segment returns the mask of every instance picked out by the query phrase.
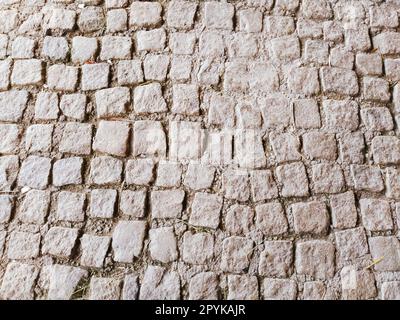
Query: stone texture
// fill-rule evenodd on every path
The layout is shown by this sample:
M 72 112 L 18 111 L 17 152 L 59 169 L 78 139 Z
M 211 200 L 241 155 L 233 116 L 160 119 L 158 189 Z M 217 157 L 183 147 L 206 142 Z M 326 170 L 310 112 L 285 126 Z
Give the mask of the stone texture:
M 335 137 L 333 134 L 329 134 L 321 132 L 311 132 L 304 134 L 302 138 L 303 142 L 303 149 L 306 155 L 311 159 L 336 160 L 337 154 L 337 149 Z
M 41 60 L 35 59 L 29 59 L 25 60 L 17 60 L 14 64 L 13 70 L 11 76 L 11 83 L 16 86 L 37 85 L 41 84 L 43 80 L 43 73 L 42 75 L 43 68 L 43 64 Z
M 344 300 L 364 300 L 374 298 L 377 294 L 377 290 L 375 284 L 375 279 L 373 273 L 368 270 L 357 270 L 354 266 L 350 265 L 350 266 L 345 267 L 340 271 L 342 286 L 342 295 Z
M 191 213 L 189 223 L 196 226 L 206 227 L 215 229 L 218 228 L 219 223 L 220 219 L 220 212 L 222 205 L 222 198 L 216 195 L 205 193 L 196 193 L 192 204 Z
M 25 186 L 36 189 L 44 189 L 47 187 L 51 168 L 51 159 L 44 157 L 34 156 L 30 156 L 22 163 L 18 178 L 18 184 L 21 186 Z
M 200 123 L 196 122 L 182 121 L 171 121 L 169 129 L 169 146 L 170 144 L 169 156 L 170 160 L 186 161 L 191 160 L 197 160 L 200 158 L 201 148 L 201 137 L 202 139 Z
M 160 29 L 155 29 L 147 31 L 138 31 L 136 37 L 137 35 L 137 50 L 141 52 L 154 52 L 161 51 L 164 49 L 166 40 L 166 34 L 164 29 L 162 28 L 158 28 Z
M 114 210 L 117 196 L 116 190 L 102 189 L 95 189 L 91 191 L 90 203 L 90 207 L 89 216 L 96 218 L 112 218 L 114 214 Z
M 81 237 L 81 247 L 82 253 L 81 257 L 80 262 L 82 266 L 100 268 L 103 266 L 104 260 L 110 244 L 110 237 L 106 236 L 95 236 L 86 234 Z
M 181 215 L 182 207 L 182 203 L 185 196 L 185 192 L 181 190 L 166 190 L 164 191 L 153 191 L 151 194 L 151 201 L 150 199 L 151 207 L 151 213 L 153 218 L 176 218 Z
M 120 209 L 124 215 L 127 215 L 139 218 L 145 215 L 146 196 L 146 192 L 141 190 L 135 191 L 125 190 L 120 193 Z
M 325 234 L 329 225 L 329 217 L 328 212 L 326 206 L 323 202 L 317 201 L 312 201 L 310 202 L 296 203 L 291 205 L 290 207 L 293 217 L 294 225 L 294 229 L 296 233 Z
M 196 163 L 189 163 L 184 179 L 183 184 L 188 187 L 195 190 L 208 189 L 212 184 L 214 179 L 215 171 L 213 167 Z
M 315 100 L 311 99 L 299 99 L 294 102 L 294 110 L 295 124 L 297 128 L 309 129 L 314 128 L 319 128 L 321 125 L 321 121 L 320 117 L 318 104 Z
M 352 96 L 356 95 L 359 91 L 359 87 L 356 74 L 353 71 L 340 68 L 330 67 L 322 67 L 320 73 L 321 81 L 322 85 L 322 89 L 324 93 L 335 93 L 341 95 L 347 95 Z
M 133 102 L 135 111 L 139 113 L 154 113 L 167 111 L 167 106 L 165 101 L 162 95 L 161 86 L 159 83 L 150 83 L 150 84 L 137 87 L 134 91 L 134 100 Z
M 129 274 L 125 276 L 124 281 L 122 293 L 122 300 L 136 300 L 138 296 L 139 288 L 138 279 L 137 275 Z
M 232 300 L 258 300 L 258 282 L 257 277 L 253 276 L 241 275 L 228 275 L 228 295 L 227 299 Z
M 390 281 L 382 283 L 381 292 L 382 290 L 382 300 L 399 300 L 400 298 L 400 282 L 398 281 Z
M 69 258 L 71 255 L 77 239 L 78 237 L 78 229 L 73 228 L 55 227 L 51 227 L 44 237 L 44 244 L 42 248 L 42 253 L 49 254 L 54 256 L 59 257 Z
M 95 64 L 85 64 L 82 68 L 82 87 L 81 85 L 82 90 L 93 90 L 102 89 L 107 87 L 109 82 L 109 65 L 106 63 L 99 63 Z
M 132 12 L 129 22 L 130 26 L 137 26 L 142 27 L 156 25 L 161 19 L 161 12 L 162 8 L 160 4 L 158 3 L 144 2 L 142 3 L 138 1 L 134 1 L 130 8 Z
M 164 130 L 161 123 L 157 121 L 141 120 L 143 121 L 136 121 L 133 126 L 133 154 L 136 156 L 152 156 L 165 157 L 166 151 L 166 139 Z
M 8 222 L 11 216 L 11 215 L 14 202 L 14 198 L 8 195 L 1 195 L 0 198 L 0 209 L 1 207 L 0 216 L 0 221 L 4 223 Z
M 335 266 L 334 257 L 335 251 L 335 247 L 331 242 L 322 240 L 311 240 L 306 242 L 298 243 L 296 246 L 295 266 L 298 274 L 302 274 L 312 276 L 317 279 L 321 279 L 322 280 L 332 278 L 334 274 Z
M 274 202 L 272 203 L 262 204 L 255 206 L 256 216 L 256 223 L 257 229 L 261 231 L 265 236 L 274 236 L 283 234 L 287 232 L 288 228 L 288 223 L 282 205 L 278 202 Z
M 195 13 L 196 13 L 197 5 L 196 3 L 180 1 L 173 1 L 168 5 L 167 16 L 167 23 L 169 27 L 180 29 L 190 29 L 193 25 Z
M 369 238 L 369 244 L 372 257 L 375 260 L 382 260 L 374 266 L 375 270 L 380 271 L 398 271 L 400 268 L 400 245 L 399 241 L 396 237 L 392 236 L 378 236 Z
M 26 134 L 25 148 L 29 153 L 40 152 L 50 152 L 52 145 L 53 125 L 49 124 L 45 124 L 41 125 L 39 124 L 37 125 L 32 125 L 28 127 Z
M 134 257 L 138 257 L 142 251 L 143 243 L 144 238 L 146 229 L 146 223 L 143 221 L 120 221 L 116 226 L 113 232 L 112 239 L 112 246 L 114 253 L 114 259 L 119 262 L 127 263 L 132 262 Z
M 42 53 L 44 56 L 52 60 L 61 60 L 65 59 L 67 55 L 69 50 L 68 43 L 66 39 L 62 37 L 45 37 L 43 44 Z
M 101 40 L 101 45 L 100 58 L 101 60 L 116 59 L 129 59 L 131 56 L 132 40 L 130 37 L 118 36 L 104 36 Z
M 247 234 L 252 230 L 253 224 L 254 213 L 253 209 L 245 205 L 239 205 L 235 204 L 228 209 L 225 219 L 225 229 L 232 234 L 236 234 L 238 235 L 243 234 Z
M 10 155 L 11 156 L 6 156 L 0 157 L 0 190 L 5 191 L 10 191 L 12 186 L 16 180 L 18 172 L 19 166 L 18 156 Z
M 393 129 L 393 120 L 391 115 L 389 109 L 385 108 L 372 107 L 370 108 L 366 108 L 361 111 L 361 118 L 365 125 L 369 130 L 378 131 L 389 131 Z
M 100 118 L 105 118 L 123 116 L 126 114 L 127 108 L 130 102 L 130 92 L 128 88 L 122 87 L 115 87 L 117 88 L 112 88 L 100 90 L 95 92 L 96 106 L 97 116 Z
M 181 183 L 182 169 L 180 163 L 169 161 L 160 161 L 158 165 L 157 172 L 156 184 L 157 186 L 168 187 L 179 187 Z
M 81 12 L 78 19 L 77 24 L 79 28 L 82 32 L 91 32 L 99 30 L 103 27 L 105 23 L 104 14 L 100 7 L 92 6 L 87 6 L 89 7 L 84 7 Z
M 293 93 L 297 93 L 306 95 L 306 96 L 318 94 L 320 89 L 318 77 L 318 70 L 311 68 L 295 68 L 291 73 L 288 83 L 290 89 Z
M 90 179 L 93 184 L 103 185 L 117 183 L 121 181 L 122 168 L 122 164 L 121 160 L 108 156 L 98 156 L 100 157 L 93 158 L 90 165 L 91 168 L 90 173 Z
M 252 196 L 254 201 L 266 200 L 278 197 L 278 189 L 275 181 L 271 171 L 267 170 L 256 170 L 251 172 L 250 176 L 251 188 Z
M 85 194 L 81 193 L 65 191 L 61 191 L 57 197 L 57 208 L 56 215 L 58 220 L 80 222 L 84 220 L 84 210 Z
M 98 126 L 98 127 L 93 143 L 93 150 L 96 151 L 113 155 L 118 156 L 124 156 L 127 150 L 129 133 L 130 130 L 128 122 L 116 121 L 101 121 Z
M 278 181 L 282 186 L 281 192 L 281 196 L 286 197 L 306 196 L 309 194 L 308 181 L 307 176 L 305 170 L 304 164 L 300 162 L 294 162 L 296 163 L 282 165 L 277 167 L 276 174 Z
M 46 191 L 36 190 L 31 190 L 26 193 L 23 199 L 19 208 L 18 215 L 19 220 L 26 223 L 31 223 L 40 225 L 44 223 L 47 215 L 50 203 L 50 192 Z
M 162 228 L 153 229 L 149 230 L 150 243 L 149 248 L 151 257 L 155 260 L 165 263 L 168 263 L 177 259 L 178 255 L 177 247 L 177 243 L 173 229 L 174 228 L 168 227 L 160 227 Z
M 58 186 L 73 185 L 77 185 L 82 183 L 82 173 L 83 159 L 79 157 L 71 157 L 56 161 L 53 166 L 53 185 Z
M 68 122 L 65 126 L 59 147 L 59 151 L 64 153 L 68 153 L 82 155 L 86 155 L 90 154 L 91 150 L 92 134 L 92 125 L 84 123 Z
M 197 274 L 190 279 L 189 286 L 189 300 L 214 300 L 218 299 L 218 278 L 216 274 L 212 272 L 202 272 Z
M 268 277 L 274 277 L 285 278 L 290 276 L 293 271 L 292 267 L 293 263 L 293 244 L 289 241 L 266 241 L 265 243 L 264 250 L 261 252 L 259 266 L 258 270 L 260 275 Z
M 392 221 L 390 205 L 388 201 L 376 199 L 360 199 L 359 202 L 362 220 L 364 226 L 367 230 L 374 231 L 378 231 L 391 230 L 393 227 L 393 221 Z
M 149 185 L 153 181 L 154 175 L 154 168 L 155 164 L 152 159 L 140 159 L 135 160 L 128 160 L 125 168 L 126 182 L 129 185 Z
M 364 230 L 361 226 L 357 228 L 344 230 L 345 231 L 339 231 L 335 233 L 335 238 L 337 246 L 338 251 L 341 259 L 346 260 L 350 260 L 355 259 L 364 255 L 368 253 L 368 249 L 366 235 Z
M 219 3 L 216 1 L 206 2 L 204 10 L 205 12 L 204 23 L 207 28 L 216 29 L 225 29 L 230 30 L 233 26 L 233 20 L 234 8 L 231 4 L 225 3 Z
M 380 136 L 373 139 L 371 144 L 374 161 L 378 164 L 397 164 L 400 160 L 400 141 L 397 137 L 389 136 Z
M 98 42 L 96 38 L 86 37 L 81 36 L 77 36 L 72 39 L 71 61 L 75 63 L 84 63 L 88 61 L 93 61 L 95 57 L 98 46 Z
M 90 287 L 89 300 L 118 300 L 120 296 L 121 284 L 119 280 L 111 278 L 92 277 L 90 283 Z
M 299 160 L 301 159 L 301 155 L 299 151 L 300 146 L 300 142 L 298 138 L 294 135 L 286 133 L 281 134 L 271 134 L 270 137 L 272 148 L 274 152 L 275 156 L 277 162 L 285 162 Z
M 57 93 L 41 92 L 37 96 L 35 107 L 35 120 L 56 120 L 58 117 L 59 111 L 58 107 L 59 101 Z M 26 95 L 25 105 L 26 104 L 28 96 Z M 22 111 L 21 114 L 22 116 Z
M 332 219 L 332 223 L 335 228 L 341 229 L 345 229 L 355 227 L 357 222 L 357 212 L 355 200 L 354 193 L 350 191 L 343 193 L 330 196 L 330 204 Z
M 76 267 L 66 266 L 57 264 L 52 266 L 50 272 L 49 287 L 47 297 L 47 299 L 54 300 L 67 300 L 71 299 L 76 290 L 77 287 L 82 278 L 86 277 L 88 273 L 86 270 Z
M 48 72 L 47 83 L 48 87 L 54 90 L 61 91 L 75 91 L 78 84 L 78 73 L 79 69 L 75 67 L 60 64 L 56 64 L 58 65 L 53 65 L 49 67 Z
M 309 281 L 304 283 L 303 294 L 303 299 L 306 300 L 324 300 L 326 292 L 326 287 L 324 283 L 320 281 Z
M 17 122 L 20 121 L 25 110 L 28 99 L 28 92 L 25 90 L 11 90 L 4 92 L 0 92 L 0 103 L 2 112 L 0 114 L 0 120 L 3 121 Z
M 297 294 L 297 285 L 294 280 L 278 279 L 265 278 L 263 282 L 264 287 L 263 296 L 265 300 L 296 300 Z
M 373 192 L 379 192 L 383 190 L 384 186 L 380 170 L 376 167 L 365 165 L 350 165 L 350 170 L 354 184 L 355 190 L 361 190 Z
M 335 132 L 344 130 L 353 131 L 357 129 L 359 122 L 358 111 L 358 107 L 357 103 L 353 101 L 333 100 L 325 100 L 323 103 L 323 108 L 325 112 L 326 122 L 326 126 L 330 129 Z
M 277 0 L 191 1 L 87 0 L 0 0 L 0 299 L 91 299 L 95 300 L 178 299 L 221 299 L 225 300 L 288 299 L 307 300 L 398 299 L 400 200 L 400 148 L 398 127 L 400 122 L 400 39 L 397 1 Z
M 137 59 L 132 59 L 134 60 L 123 60 L 118 62 L 117 65 L 117 76 L 118 84 L 121 85 L 130 85 L 137 84 L 141 82 L 143 82 L 143 74 L 142 65 L 141 61 Z
M 339 165 L 327 163 L 322 164 L 316 164 L 312 165 L 312 180 L 314 184 L 313 187 L 315 193 L 337 193 L 343 190 L 345 185 L 345 181 L 344 177 L 343 172 Z
M 202 264 L 207 263 L 213 256 L 214 252 L 214 240 L 211 234 L 205 233 L 197 233 L 185 232 L 183 237 L 182 254 L 182 260 L 190 264 Z
M 221 269 L 228 272 L 235 273 L 243 273 L 248 268 L 250 261 L 250 257 L 252 253 L 253 241 L 242 237 L 233 236 L 233 237 L 226 238 L 223 242 L 222 246 Z
M 33 300 L 34 296 L 34 292 L 33 291 L 35 283 L 39 273 L 39 269 L 33 265 L 16 262 L 10 262 L 5 271 L 0 289 L 0 294 L 2 299 L 9 300 Z
M 249 179 L 247 171 L 238 171 L 240 170 L 235 171 L 231 170 L 232 171 L 225 171 L 223 177 L 223 185 L 226 198 L 231 199 L 235 199 L 239 201 L 245 201 L 249 198 L 250 194 Z
M 149 265 L 146 270 L 142 282 L 141 289 L 139 295 L 139 300 L 178 300 L 180 297 L 180 282 L 178 274 L 174 271 L 168 272 L 164 268 L 157 266 L 153 266 Z
M 39 247 L 41 238 L 39 233 L 20 232 L 16 231 L 17 232 L 12 232 L 9 240 L 7 257 L 10 259 L 25 259 L 36 258 L 39 254 Z

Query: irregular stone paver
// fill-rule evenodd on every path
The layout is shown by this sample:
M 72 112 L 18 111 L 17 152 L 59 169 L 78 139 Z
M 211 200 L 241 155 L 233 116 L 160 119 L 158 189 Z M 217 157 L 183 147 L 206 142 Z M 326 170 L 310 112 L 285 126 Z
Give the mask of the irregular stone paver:
M 333 0 L 172 0 L 168 1 L 86 0 L 23 1 L 0 0 L 0 299 L 124 299 L 268 299 L 400 299 L 400 135 L 400 62 L 399 1 Z

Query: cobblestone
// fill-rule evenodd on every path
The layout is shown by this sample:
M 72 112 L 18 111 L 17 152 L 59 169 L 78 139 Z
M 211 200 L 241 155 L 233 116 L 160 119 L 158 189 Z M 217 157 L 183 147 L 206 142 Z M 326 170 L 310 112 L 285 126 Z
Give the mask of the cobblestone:
M 300 299 L 400 299 L 400 255 L 400 145 L 398 125 L 400 120 L 400 54 L 399 5 L 396 1 L 338 0 L 206 0 L 157 0 L 13 1 L 0 1 L 0 267 L 0 299 Z

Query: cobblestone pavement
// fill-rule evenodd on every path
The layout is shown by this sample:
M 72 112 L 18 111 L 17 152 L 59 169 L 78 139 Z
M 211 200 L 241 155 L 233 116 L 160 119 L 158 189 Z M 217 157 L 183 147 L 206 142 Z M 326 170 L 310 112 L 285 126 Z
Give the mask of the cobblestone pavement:
M 400 299 L 400 190 L 400 143 L 397 123 L 400 119 L 400 62 L 399 1 L 281 0 L 198 1 L 56 0 L 0 0 L 0 298 L 10 299 Z

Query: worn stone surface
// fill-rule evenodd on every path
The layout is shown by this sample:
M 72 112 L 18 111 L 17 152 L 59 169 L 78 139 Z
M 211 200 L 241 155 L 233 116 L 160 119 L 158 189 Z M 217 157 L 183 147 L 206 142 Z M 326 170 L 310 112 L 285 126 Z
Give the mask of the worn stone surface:
M 117 300 L 120 298 L 121 290 L 121 281 L 112 278 L 98 277 L 91 277 L 90 285 L 89 300 Z
M 51 266 L 50 274 L 49 279 L 49 291 L 48 289 L 47 299 L 54 300 L 67 300 L 71 299 L 76 290 L 78 285 L 82 278 L 87 277 L 87 271 L 81 268 L 77 267 L 68 266 L 55 264 Z
M 81 193 L 65 191 L 61 191 L 57 197 L 57 205 L 56 216 L 58 220 L 69 221 L 80 222 L 84 220 L 84 210 L 85 194 Z
M 261 253 L 258 271 L 260 275 L 270 277 L 274 277 L 285 278 L 290 276 L 293 271 L 293 244 L 289 241 L 266 241 L 264 251 Z
M 36 234 L 27 232 L 12 232 L 10 236 L 8 247 L 8 253 L 7 255 L 9 259 L 24 259 L 35 258 L 38 256 L 39 252 L 40 238 L 40 234 Z
M 228 300 L 258 300 L 258 280 L 256 276 L 240 275 L 228 275 Z
M 375 237 L 371 237 L 369 240 L 369 243 L 371 254 L 374 259 L 382 259 L 381 263 L 375 266 L 375 269 L 379 271 L 398 271 L 400 268 L 400 253 L 399 255 L 400 245 L 399 240 L 393 236 L 379 236 Z
M 26 0 L 0 0 L 0 299 L 301 299 L 400 299 L 400 130 L 400 38 L 399 1 L 337 0 L 145 0 Z
M 183 238 L 182 251 L 182 257 L 185 262 L 192 264 L 204 264 L 213 257 L 214 252 L 214 241 L 213 236 L 207 233 L 203 233 L 199 232 L 194 234 L 188 231 L 184 234 Z
M 371 271 L 365 269 L 363 270 L 358 270 L 354 265 L 350 265 L 343 268 L 340 273 L 341 279 L 342 292 L 342 296 L 344 300 L 362 300 L 376 298 L 377 292 L 374 275 Z
M 16 262 L 10 262 L 7 267 L 4 274 L 2 284 L 0 288 L 0 292 L 2 299 L 19 300 L 31 300 L 34 298 L 34 294 L 33 290 L 39 271 L 39 269 L 33 265 Z
M 218 293 L 218 278 L 216 274 L 212 272 L 203 272 L 197 274 L 190 279 L 189 286 L 189 300 L 217 300 L 219 296 Z
M 120 221 L 115 228 L 113 232 L 112 239 L 112 247 L 115 254 L 114 258 L 116 261 L 128 263 L 133 261 L 133 258 L 139 256 L 142 250 L 143 244 L 146 228 L 146 223 L 142 221 Z
M 42 249 L 42 253 L 49 254 L 54 256 L 67 258 L 70 257 L 75 246 L 76 241 L 78 237 L 78 228 L 52 227 L 46 234 L 44 238 L 44 243 Z
M 298 274 L 303 274 L 311 276 L 317 279 L 328 279 L 333 277 L 335 269 L 335 264 L 334 260 L 335 248 L 331 242 L 322 240 L 312 240 L 308 241 L 297 243 L 296 250 L 296 254 L 295 261 L 296 269 Z
M 82 266 L 100 268 L 103 266 L 104 259 L 109 247 L 110 241 L 110 237 L 104 236 L 94 236 L 86 234 L 82 236 L 81 241 L 82 255 L 80 261 Z
M 139 295 L 139 299 L 144 300 L 178 300 L 180 297 L 180 282 L 179 277 L 177 272 L 173 271 L 168 271 L 162 267 L 149 265 L 145 271 L 141 288 Z
M 364 255 L 368 253 L 368 248 L 366 235 L 364 230 L 361 226 L 357 228 L 349 229 L 341 231 L 335 232 L 335 238 L 340 258 L 344 260 L 350 260 L 355 259 Z
M 284 279 L 265 278 L 263 282 L 264 287 L 263 296 L 264 300 L 296 300 L 297 294 L 297 285 L 294 280 Z
M 151 257 L 155 260 L 166 263 L 176 260 L 178 256 L 177 243 L 174 232 L 172 227 L 163 227 L 161 228 L 153 229 L 149 230 L 150 243 L 149 248 Z

